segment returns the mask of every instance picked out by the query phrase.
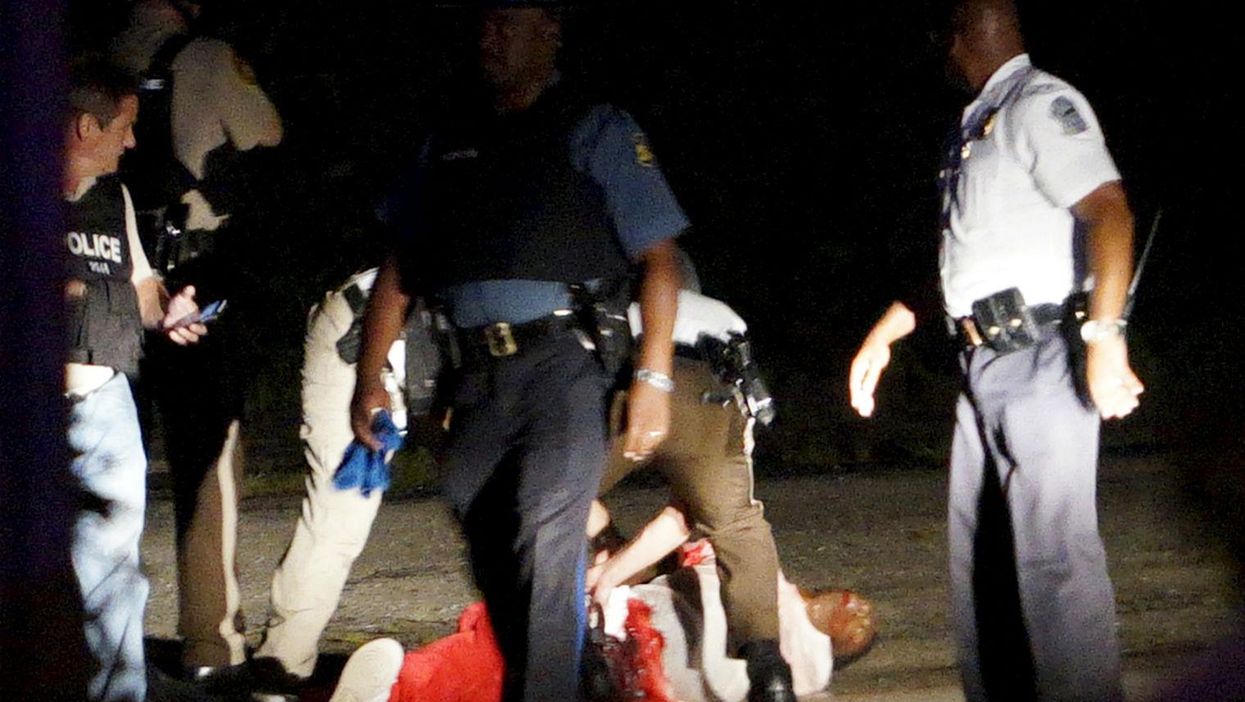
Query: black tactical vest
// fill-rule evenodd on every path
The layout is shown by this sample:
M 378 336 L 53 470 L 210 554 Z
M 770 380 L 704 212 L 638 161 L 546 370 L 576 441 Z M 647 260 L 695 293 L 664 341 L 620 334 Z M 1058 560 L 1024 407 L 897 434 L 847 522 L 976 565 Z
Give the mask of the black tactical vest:
M 126 230 L 124 198 L 119 177 L 110 176 L 99 179 L 82 198 L 69 204 L 67 220 L 68 279 L 85 282 L 85 294 L 80 298 L 69 298 L 68 323 L 69 361 L 111 367 L 128 375 L 135 375 L 141 354 L 142 328 L 137 293 L 131 279 L 133 264 Z
M 573 132 L 593 105 L 554 87 L 526 111 L 498 116 L 485 109 L 433 136 L 416 193 L 411 255 L 405 256 L 404 279 L 416 282 L 420 292 L 433 293 L 455 284 L 492 279 L 525 279 L 574 283 L 600 278 L 620 278 L 628 274 L 629 264 L 608 211 L 601 186 L 571 163 L 570 143 Z

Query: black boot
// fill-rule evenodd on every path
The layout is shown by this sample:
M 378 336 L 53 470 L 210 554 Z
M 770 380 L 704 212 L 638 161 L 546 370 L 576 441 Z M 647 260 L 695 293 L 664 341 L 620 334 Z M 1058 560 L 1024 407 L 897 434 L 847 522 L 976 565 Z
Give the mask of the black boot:
M 746 662 L 746 669 L 750 684 L 747 702 L 796 702 L 797 698 L 794 689 L 790 667 L 781 654 L 778 642 L 774 640 L 764 640 L 746 643 L 741 649 L 741 654 Z

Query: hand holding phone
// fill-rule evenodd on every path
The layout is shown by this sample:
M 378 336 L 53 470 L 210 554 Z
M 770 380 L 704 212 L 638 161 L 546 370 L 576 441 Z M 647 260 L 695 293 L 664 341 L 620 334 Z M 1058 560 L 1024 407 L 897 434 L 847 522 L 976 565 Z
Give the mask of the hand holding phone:
M 222 299 L 211 303 L 203 307 L 196 312 L 187 315 L 179 319 L 167 327 L 167 329 L 177 329 L 187 327 L 194 323 L 206 324 L 216 319 L 227 308 L 227 299 Z

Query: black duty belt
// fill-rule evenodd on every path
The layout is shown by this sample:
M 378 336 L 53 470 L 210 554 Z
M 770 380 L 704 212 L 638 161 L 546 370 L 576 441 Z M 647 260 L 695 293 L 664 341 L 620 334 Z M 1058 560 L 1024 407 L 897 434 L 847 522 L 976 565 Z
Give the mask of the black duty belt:
M 983 326 L 972 315 L 952 319 L 954 335 L 957 341 L 966 347 L 971 348 L 987 345 L 987 340 L 996 335 L 997 331 Z M 1037 325 L 1043 328 L 1059 323 L 1064 317 L 1064 305 L 1051 303 L 1028 306 L 1028 311 Z
M 459 330 L 458 337 L 465 361 L 478 361 L 510 357 L 523 353 L 527 348 L 548 338 L 562 334 L 578 326 L 575 314 L 558 314 L 550 315 L 526 322 L 514 324 L 502 322 Z

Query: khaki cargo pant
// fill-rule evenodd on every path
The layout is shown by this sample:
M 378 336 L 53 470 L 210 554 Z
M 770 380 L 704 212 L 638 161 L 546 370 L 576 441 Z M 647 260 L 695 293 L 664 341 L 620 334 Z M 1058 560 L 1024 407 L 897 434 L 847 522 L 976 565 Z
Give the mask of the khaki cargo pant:
M 753 420 L 743 415 L 733 401 L 723 406 L 704 399 L 706 393 L 720 393 L 722 386 L 704 362 L 676 356 L 674 374 L 676 388 L 672 398 L 672 424 L 670 434 L 648 462 L 638 463 L 623 458 L 622 425 L 626 395 L 620 392 L 612 409 L 611 425 L 613 432 L 609 458 L 600 493 L 604 494 L 627 475 L 644 467 L 658 470 L 669 484 L 674 497 L 688 510 L 690 520 L 714 545 L 729 630 L 728 650 L 734 651 L 746 642 L 779 638 L 777 590 L 778 561 L 775 543 L 761 503 L 753 497 L 752 438 Z
M 335 346 L 355 318 L 343 294 L 333 290 L 311 311 L 305 343 L 302 376 L 302 437 L 307 468 L 306 493 L 290 545 L 273 575 L 271 586 L 271 616 L 256 658 L 275 658 L 288 673 L 308 678 L 314 670 L 320 637 L 336 609 L 353 564 L 365 546 L 383 496 L 379 490 L 366 497 L 357 489 L 337 490 L 331 481 L 353 436 L 348 413 L 355 383 L 355 366 L 342 361 Z

